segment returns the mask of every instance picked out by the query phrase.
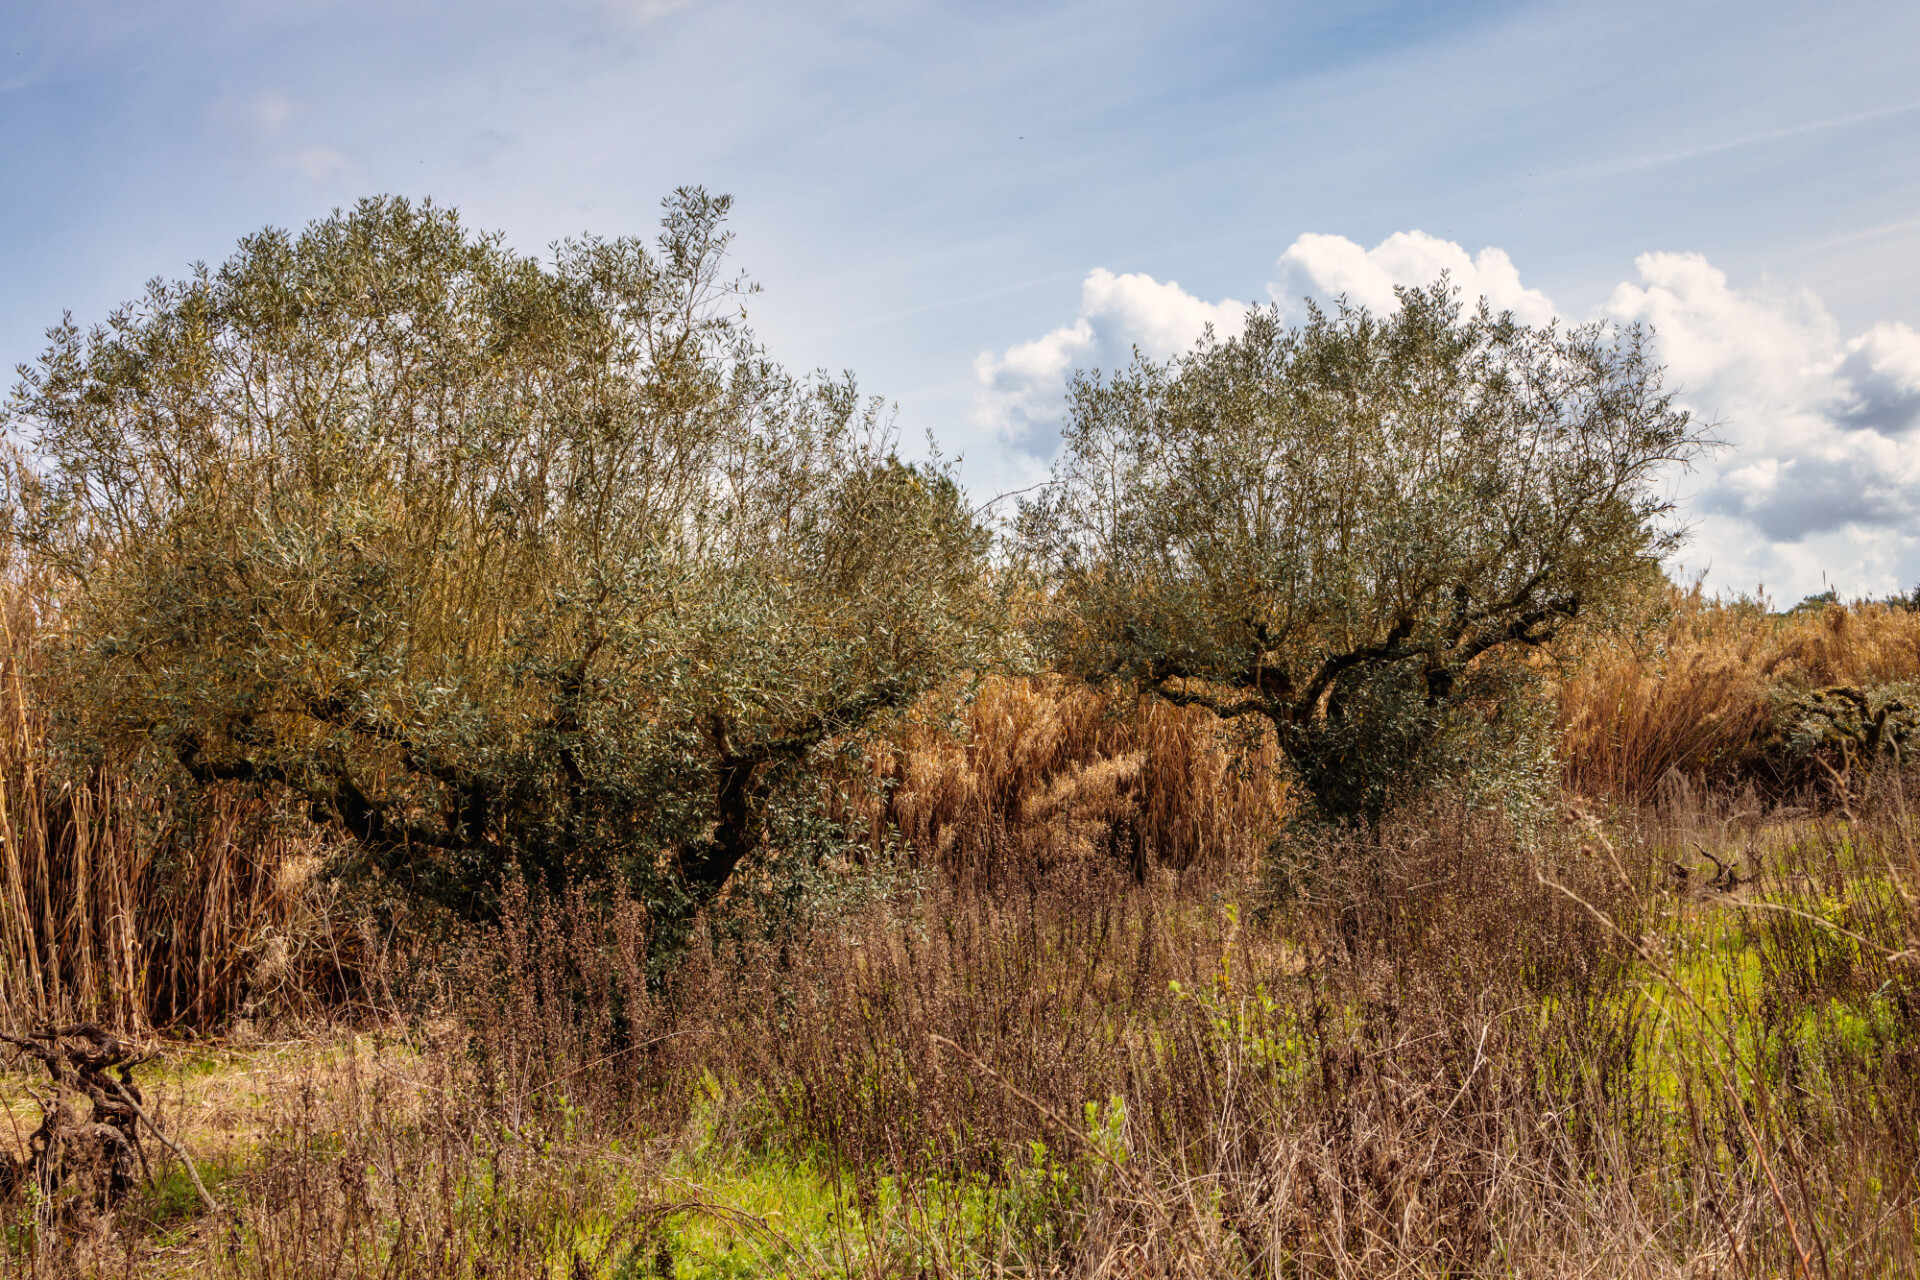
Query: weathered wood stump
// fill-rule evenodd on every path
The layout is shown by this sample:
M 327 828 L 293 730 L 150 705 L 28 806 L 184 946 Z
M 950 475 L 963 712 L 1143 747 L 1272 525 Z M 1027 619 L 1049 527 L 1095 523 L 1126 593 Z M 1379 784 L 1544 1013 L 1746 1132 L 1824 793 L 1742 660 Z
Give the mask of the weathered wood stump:
M 0 1154 L 0 1196 L 10 1196 L 31 1183 L 47 1195 L 71 1183 L 87 1192 L 99 1209 L 115 1208 L 133 1187 L 136 1169 L 146 1164 L 137 1129 L 143 1095 L 132 1079 L 132 1069 L 146 1059 L 131 1044 L 90 1023 L 58 1028 L 49 1027 L 20 1037 L 0 1033 L 0 1040 L 37 1059 L 48 1071 L 54 1091 L 40 1100 L 45 1117 L 30 1137 L 25 1160 Z M 84 1097 L 90 1110 L 83 1117 L 77 1104 Z

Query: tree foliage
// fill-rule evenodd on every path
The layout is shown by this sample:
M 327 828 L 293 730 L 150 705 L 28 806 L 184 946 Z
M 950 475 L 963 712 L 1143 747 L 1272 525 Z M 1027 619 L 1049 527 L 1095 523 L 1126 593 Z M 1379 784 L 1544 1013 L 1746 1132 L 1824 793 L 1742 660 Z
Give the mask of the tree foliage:
M 246 238 L 230 261 L 150 288 L 95 329 L 62 322 L 37 366 L 21 368 L 9 424 L 23 448 L 9 515 L 27 554 L 58 582 L 69 731 L 95 749 L 147 751 L 200 784 L 229 781 L 288 794 L 377 868 L 425 891 L 471 896 L 512 862 L 550 874 L 678 868 L 682 904 L 709 899 L 760 842 L 774 786 L 831 738 L 856 730 L 958 668 L 985 662 L 997 640 L 997 603 L 983 565 L 987 542 L 946 467 L 900 462 L 889 421 L 845 379 L 795 378 L 768 359 L 744 324 L 745 282 L 726 273 L 725 198 L 685 189 L 669 199 L 658 241 L 582 239 L 557 244 L 550 263 L 515 254 L 434 205 L 373 198 L 291 235 L 273 229 Z
M 1656 564 L 1679 538 L 1656 484 L 1663 467 L 1690 460 L 1704 444 L 1698 430 L 1664 393 L 1641 332 L 1527 327 L 1485 309 L 1466 310 L 1444 280 L 1425 290 L 1402 290 L 1398 310 L 1384 318 L 1345 304 L 1288 328 L 1272 308 L 1250 314 L 1244 334 L 1160 363 L 1139 359 L 1116 376 L 1078 376 L 1054 482 L 1020 511 L 1021 541 L 1052 586 L 1051 639 L 1061 661 L 1089 677 L 1132 679 L 1173 701 L 1265 720 L 1325 816 L 1376 816 L 1399 788 L 1443 766 L 1436 753 L 1470 707 L 1496 707 L 1513 696 L 1514 653 L 1533 650 Z

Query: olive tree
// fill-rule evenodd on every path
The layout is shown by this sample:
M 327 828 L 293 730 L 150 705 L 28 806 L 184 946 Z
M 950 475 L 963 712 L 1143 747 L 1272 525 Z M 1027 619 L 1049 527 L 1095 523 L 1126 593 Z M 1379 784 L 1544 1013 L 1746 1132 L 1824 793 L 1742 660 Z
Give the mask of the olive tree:
M 1250 313 L 1243 334 L 1159 363 L 1139 359 L 1115 376 L 1077 375 L 1054 480 L 1019 513 L 1021 542 L 1050 585 L 1048 629 L 1059 660 L 1087 677 L 1131 680 L 1173 702 L 1271 723 L 1296 773 L 1324 817 L 1375 817 L 1399 790 L 1442 766 L 1434 751 L 1451 730 L 1498 715 L 1522 656 L 1656 566 L 1680 537 L 1658 485 L 1662 469 L 1695 457 L 1704 440 L 1686 413 L 1672 406 L 1641 331 L 1527 326 L 1462 303 L 1444 281 L 1401 293 L 1390 316 L 1342 304 L 1289 328 L 1272 308 Z
M 161 760 L 191 783 L 251 786 L 287 796 L 372 867 L 420 890 L 467 897 L 513 862 L 546 875 L 664 872 L 682 907 L 709 900 L 763 840 L 773 789 L 832 739 L 858 730 L 956 669 L 988 661 L 1000 635 L 983 534 L 946 466 L 899 461 L 891 423 L 845 379 L 795 378 L 768 359 L 744 324 L 746 284 L 726 271 L 725 198 L 685 189 L 668 200 L 659 240 L 567 240 L 546 261 L 516 254 L 434 205 L 373 198 L 291 235 L 271 229 L 245 239 L 231 260 L 150 289 L 93 329 L 62 322 L 37 365 L 22 368 L 8 414 L 22 457 L 8 508 L 15 539 L 58 587 L 59 694 L 73 741 Z

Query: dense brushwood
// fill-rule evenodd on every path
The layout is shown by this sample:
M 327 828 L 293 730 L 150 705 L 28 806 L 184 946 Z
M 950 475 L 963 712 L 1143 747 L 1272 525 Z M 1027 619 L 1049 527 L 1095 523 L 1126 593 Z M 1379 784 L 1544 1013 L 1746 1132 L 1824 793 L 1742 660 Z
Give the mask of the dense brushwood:
M 226 790 L 199 797 L 157 786 L 151 774 L 100 769 L 69 780 L 45 736 L 49 714 L 32 600 L 18 587 L 0 595 L 6 626 L 0 669 L 0 821 L 9 860 L 0 898 L 0 1004 L 14 1032 L 42 1021 L 94 1017 L 120 1027 L 218 1028 L 246 1008 L 316 1009 L 355 993 L 371 940 L 318 873 L 327 865 L 325 836 L 297 814 Z M 1019 883 L 1036 869 L 1117 864 L 1139 879 L 1157 868 L 1218 874 L 1257 861 L 1288 812 L 1286 776 L 1270 738 L 1250 738 L 1207 714 L 1056 679 L 991 678 L 955 705 L 956 689 L 937 690 L 827 781 L 854 856 L 877 857 L 891 847 L 984 890 Z M 1876 604 L 1776 614 L 1678 591 L 1576 654 L 1557 686 L 1559 768 L 1571 792 L 1632 802 L 1656 799 L 1680 777 L 1694 789 L 1755 785 L 1758 798 L 1830 800 L 1841 752 L 1817 736 L 1793 734 L 1809 692 L 1859 685 L 1878 697 L 1920 683 L 1920 614 Z
M 514 254 L 435 206 L 371 199 L 290 235 L 272 230 L 247 238 L 228 262 L 152 288 L 92 330 L 65 321 L 16 389 L 7 414 L 21 451 L 4 510 L 18 548 L 56 606 L 42 623 L 63 713 L 54 726 L 70 756 L 170 764 L 169 786 L 233 787 L 295 805 L 375 875 L 458 911 L 482 913 L 511 869 L 557 886 L 573 875 L 615 875 L 681 916 L 714 897 L 761 841 L 779 790 L 826 742 L 903 707 L 954 671 L 992 663 L 1003 634 L 984 532 L 946 466 L 900 461 L 890 420 L 847 379 L 795 378 L 770 361 L 743 326 L 745 286 L 724 273 L 726 200 L 688 189 L 669 199 L 658 243 L 589 239 L 558 244 L 550 263 Z
M 1527 658 L 1583 617 L 1607 611 L 1679 542 L 1659 480 L 1705 448 L 1699 427 L 1672 400 L 1638 330 L 1535 328 L 1467 306 L 1445 284 L 1404 290 L 1386 315 L 1346 304 L 1287 326 L 1276 308 L 1249 313 L 1244 332 L 1160 363 L 1139 357 L 1122 373 L 1077 375 L 1052 482 L 1020 506 L 1020 545 L 1048 586 L 1039 628 L 1060 668 L 1093 680 L 1119 680 L 1173 702 L 1267 722 L 1311 806 L 1333 821 L 1375 820 L 1414 788 L 1483 771 L 1510 754 L 1525 764 L 1527 735 L 1511 728 L 1534 700 Z

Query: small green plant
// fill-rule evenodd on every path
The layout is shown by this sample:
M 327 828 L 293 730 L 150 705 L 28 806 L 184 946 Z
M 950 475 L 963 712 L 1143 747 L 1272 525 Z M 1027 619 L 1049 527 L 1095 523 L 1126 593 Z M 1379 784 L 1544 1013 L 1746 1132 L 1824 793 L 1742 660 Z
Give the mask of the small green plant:
M 152 1181 L 130 1197 L 128 1211 L 154 1232 L 165 1238 L 177 1237 L 185 1228 L 206 1217 L 206 1206 L 186 1169 L 178 1161 L 168 1161 L 156 1169 Z M 206 1189 L 219 1199 L 222 1187 L 245 1171 L 244 1157 L 226 1156 L 197 1162 L 197 1172 Z
M 1286 1088 L 1298 1083 L 1307 1063 L 1307 1044 L 1292 1004 L 1277 997 L 1263 981 L 1237 987 L 1233 977 L 1232 945 L 1240 930 L 1239 906 L 1229 903 L 1221 909 L 1228 926 L 1213 980 L 1202 986 L 1189 986 L 1173 979 L 1168 989 L 1178 1003 L 1193 1010 L 1203 1018 L 1215 1047 L 1227 1061 L 1254 1066 L 1267 1084 Z M 1115 1098 L 1123 1122 L 1124 1103 Z

